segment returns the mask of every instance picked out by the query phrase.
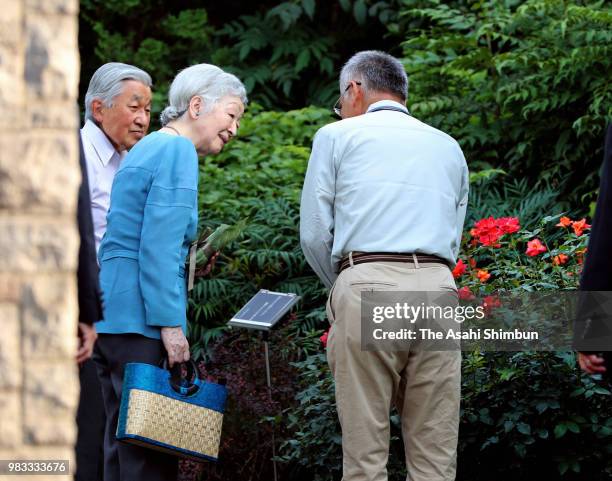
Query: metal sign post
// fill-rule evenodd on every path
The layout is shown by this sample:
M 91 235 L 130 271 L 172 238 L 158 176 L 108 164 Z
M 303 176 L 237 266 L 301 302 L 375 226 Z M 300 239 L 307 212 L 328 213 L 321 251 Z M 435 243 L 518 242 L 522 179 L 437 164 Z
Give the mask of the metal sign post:
M 269 331 L 264 331 L 262 336 L 264 344 L 265 359 L 266 369 L 266 375 L 268 391 L 268 398 L 271 405 L 272 403 L 272 390 L 270 370 L 269 351 Z M 275 423 L 273 423 L 272 428 L 272 441 L 273 463 L 274 481 L 278 481 L 277 475 L 276 454 L 275 431 Z
M 271 405 L 272 403 L 272 389 L 270 369 L 269 348 L 269 334 L 271 330 L 291 309 L 298 301 L 301 298 L 295 294 L 274 292 L 262 289 L 250 299 L 248 303 L 229 321 L 228 325 L 239 328 L 244 328 L 262 331 L 262 337 L 264 344 L 264 351 L 266 370 L 266 377 L 268 392 L 268 398 Z M 278 481 L 276 458 L 275 423 L 272 426 L 272 444 L 274 481 Z

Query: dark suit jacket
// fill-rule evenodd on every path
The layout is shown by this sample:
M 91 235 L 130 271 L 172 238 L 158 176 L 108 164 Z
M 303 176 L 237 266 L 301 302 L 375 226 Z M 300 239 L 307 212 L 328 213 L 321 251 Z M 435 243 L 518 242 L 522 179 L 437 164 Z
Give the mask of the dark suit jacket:
M 612 291 L 612 123 L 607 129 L 604 151 L 604 159 L 599 192 L 594 219 L 592 225 L 590 238 L 580 285 L 580 290 L 593 291 Z
M 581 278 L 577 320 L 575 327 L 574 345 L 577 350 L 585 352 L 595 352 L 612 350 L 612 311 L 611 306 L 612 294 L 601 293 L 600 291 L 612 291 L 612 123 L 607 129 L 604 151 L 604 161 L 601 175 L 600 188 L 583 270 Z M 612 353 L 605 352 L 607 368 L 612 369 L 611 363 Z
M 77 273 L 78 287 L 79 321 L 88 324 L 92 324 L 102 319 L 101 294 L 99 284 L 99 270 L 96 253 L 88 180 L 83 147 L 80 135 L 79 136 L 79 158 L 82 177 L 82 182 L 79 190 L 77 216 L 80 238 L 79 260 Z

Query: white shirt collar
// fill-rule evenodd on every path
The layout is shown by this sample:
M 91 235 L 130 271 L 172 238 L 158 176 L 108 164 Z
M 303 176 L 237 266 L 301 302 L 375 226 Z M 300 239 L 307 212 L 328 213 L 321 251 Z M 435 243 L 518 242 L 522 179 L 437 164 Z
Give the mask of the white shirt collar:
M 385 100 L 378 101 L 371 104 L 369 106 L 366 112 L 366 113 L 371 111 L 373 109 L 380 107 L 384 107 L 391 106 L 400 108 L 408 114 L 408 110 L 405 105 L 404 105 L 400 103 L 389 99 L 385 99 Z
M 92 121 L 88 119 L 81 130 L 82 134 L 84 134 L 90 142 L 104 167 L 106 167 L 115 154 L 122 156 L 122 153 L 116 151 L 114 147 L 104 132 Z

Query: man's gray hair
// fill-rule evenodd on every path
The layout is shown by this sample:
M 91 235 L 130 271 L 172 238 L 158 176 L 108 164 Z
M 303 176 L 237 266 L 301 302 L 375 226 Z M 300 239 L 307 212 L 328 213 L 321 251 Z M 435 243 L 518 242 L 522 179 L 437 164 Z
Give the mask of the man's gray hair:
M 102 100 L 104 107 L 112 107 L 113 100 L 122 93 L 123 87 L 123 81 L 130 80 L 134 80 L 140 82 L 148 87 L 152 87 L 152 80 L 149 74 L 140 68 L 127 64 L 115 62 L 105 64 L 98 68 L 91 78 L 85 97 L 85 120 L 90 120 L 94 121 L 93 113 L 91 109 L 92 100 Z
M 394 57 L 384 52 L 372 50 L 359 52 L 351 57 L 342 68 L 339 81 L 340 93 L 344 92 L 350 81 L 354 80 L 361 82 L 361 87 L 366 92 L 383 92 L 390 93 L 399 97 L 405 102 L 408 95 L 408 79 L 404 68 L 400 61 Z
M 201 97 L 203 104 L 203 112 L 210 111 L 216 102 L 227 95 L 238 97 L 245 105 L 247 101 L 246 89 L 240 80 L 232 74 L 226 72 L 216 66 L 208 64 L 198 64 L 187 68 L 178 73 L 170 86 L 169 95 L 169 104 L 162 112 L 160 118 L 162 126 L 182 116 L 188 110 L 191 99 L 196 96 Z

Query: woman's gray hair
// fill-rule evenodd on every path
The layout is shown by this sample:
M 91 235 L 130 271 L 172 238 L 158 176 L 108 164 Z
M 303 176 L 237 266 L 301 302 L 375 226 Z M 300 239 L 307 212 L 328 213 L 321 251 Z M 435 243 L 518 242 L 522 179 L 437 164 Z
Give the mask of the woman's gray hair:
M 149 74 L 140 68 L 127 64 L 115 62 L 105 64 L 98 68 L 91 78 L 85 97 L 85 120 L 94 120 L 93 114 L 91 108 L 91 104 L 93 100 L 101 100 L 105 107 L 111 107 L 114 99 L 123 92 L 123 81 L 132 80 L 140 82 L 148 87 L 152 87 L 152 80 Z
M 394 57 L 384 52 L 378 51 L 371 50 L 359 52 L 351 57 L 342 68 L 339 81 L 340 91 L 342 94 L 351 80 L 360 81 L 364 91 L 385 92 L 395 95 L 406 101 L 408 94 L 408 79 L 404 68 L 400 61 Z
M 203 104 L 203 112 L 210 111 L 216 102 L 227 95 L 238 97 L 245 105 L 247 101 L 246 89 L 240 80 L 232 74 L 225 72 L 219 67 L 208 64 L 198 64 L 187 68 L 178 73 L 170 86 L 169 95 L 169 104 L 162 112 L 160 118 L 162 126 L 180 117 L 188 110 L 191 99 L 196 96 L 201 97 Z

